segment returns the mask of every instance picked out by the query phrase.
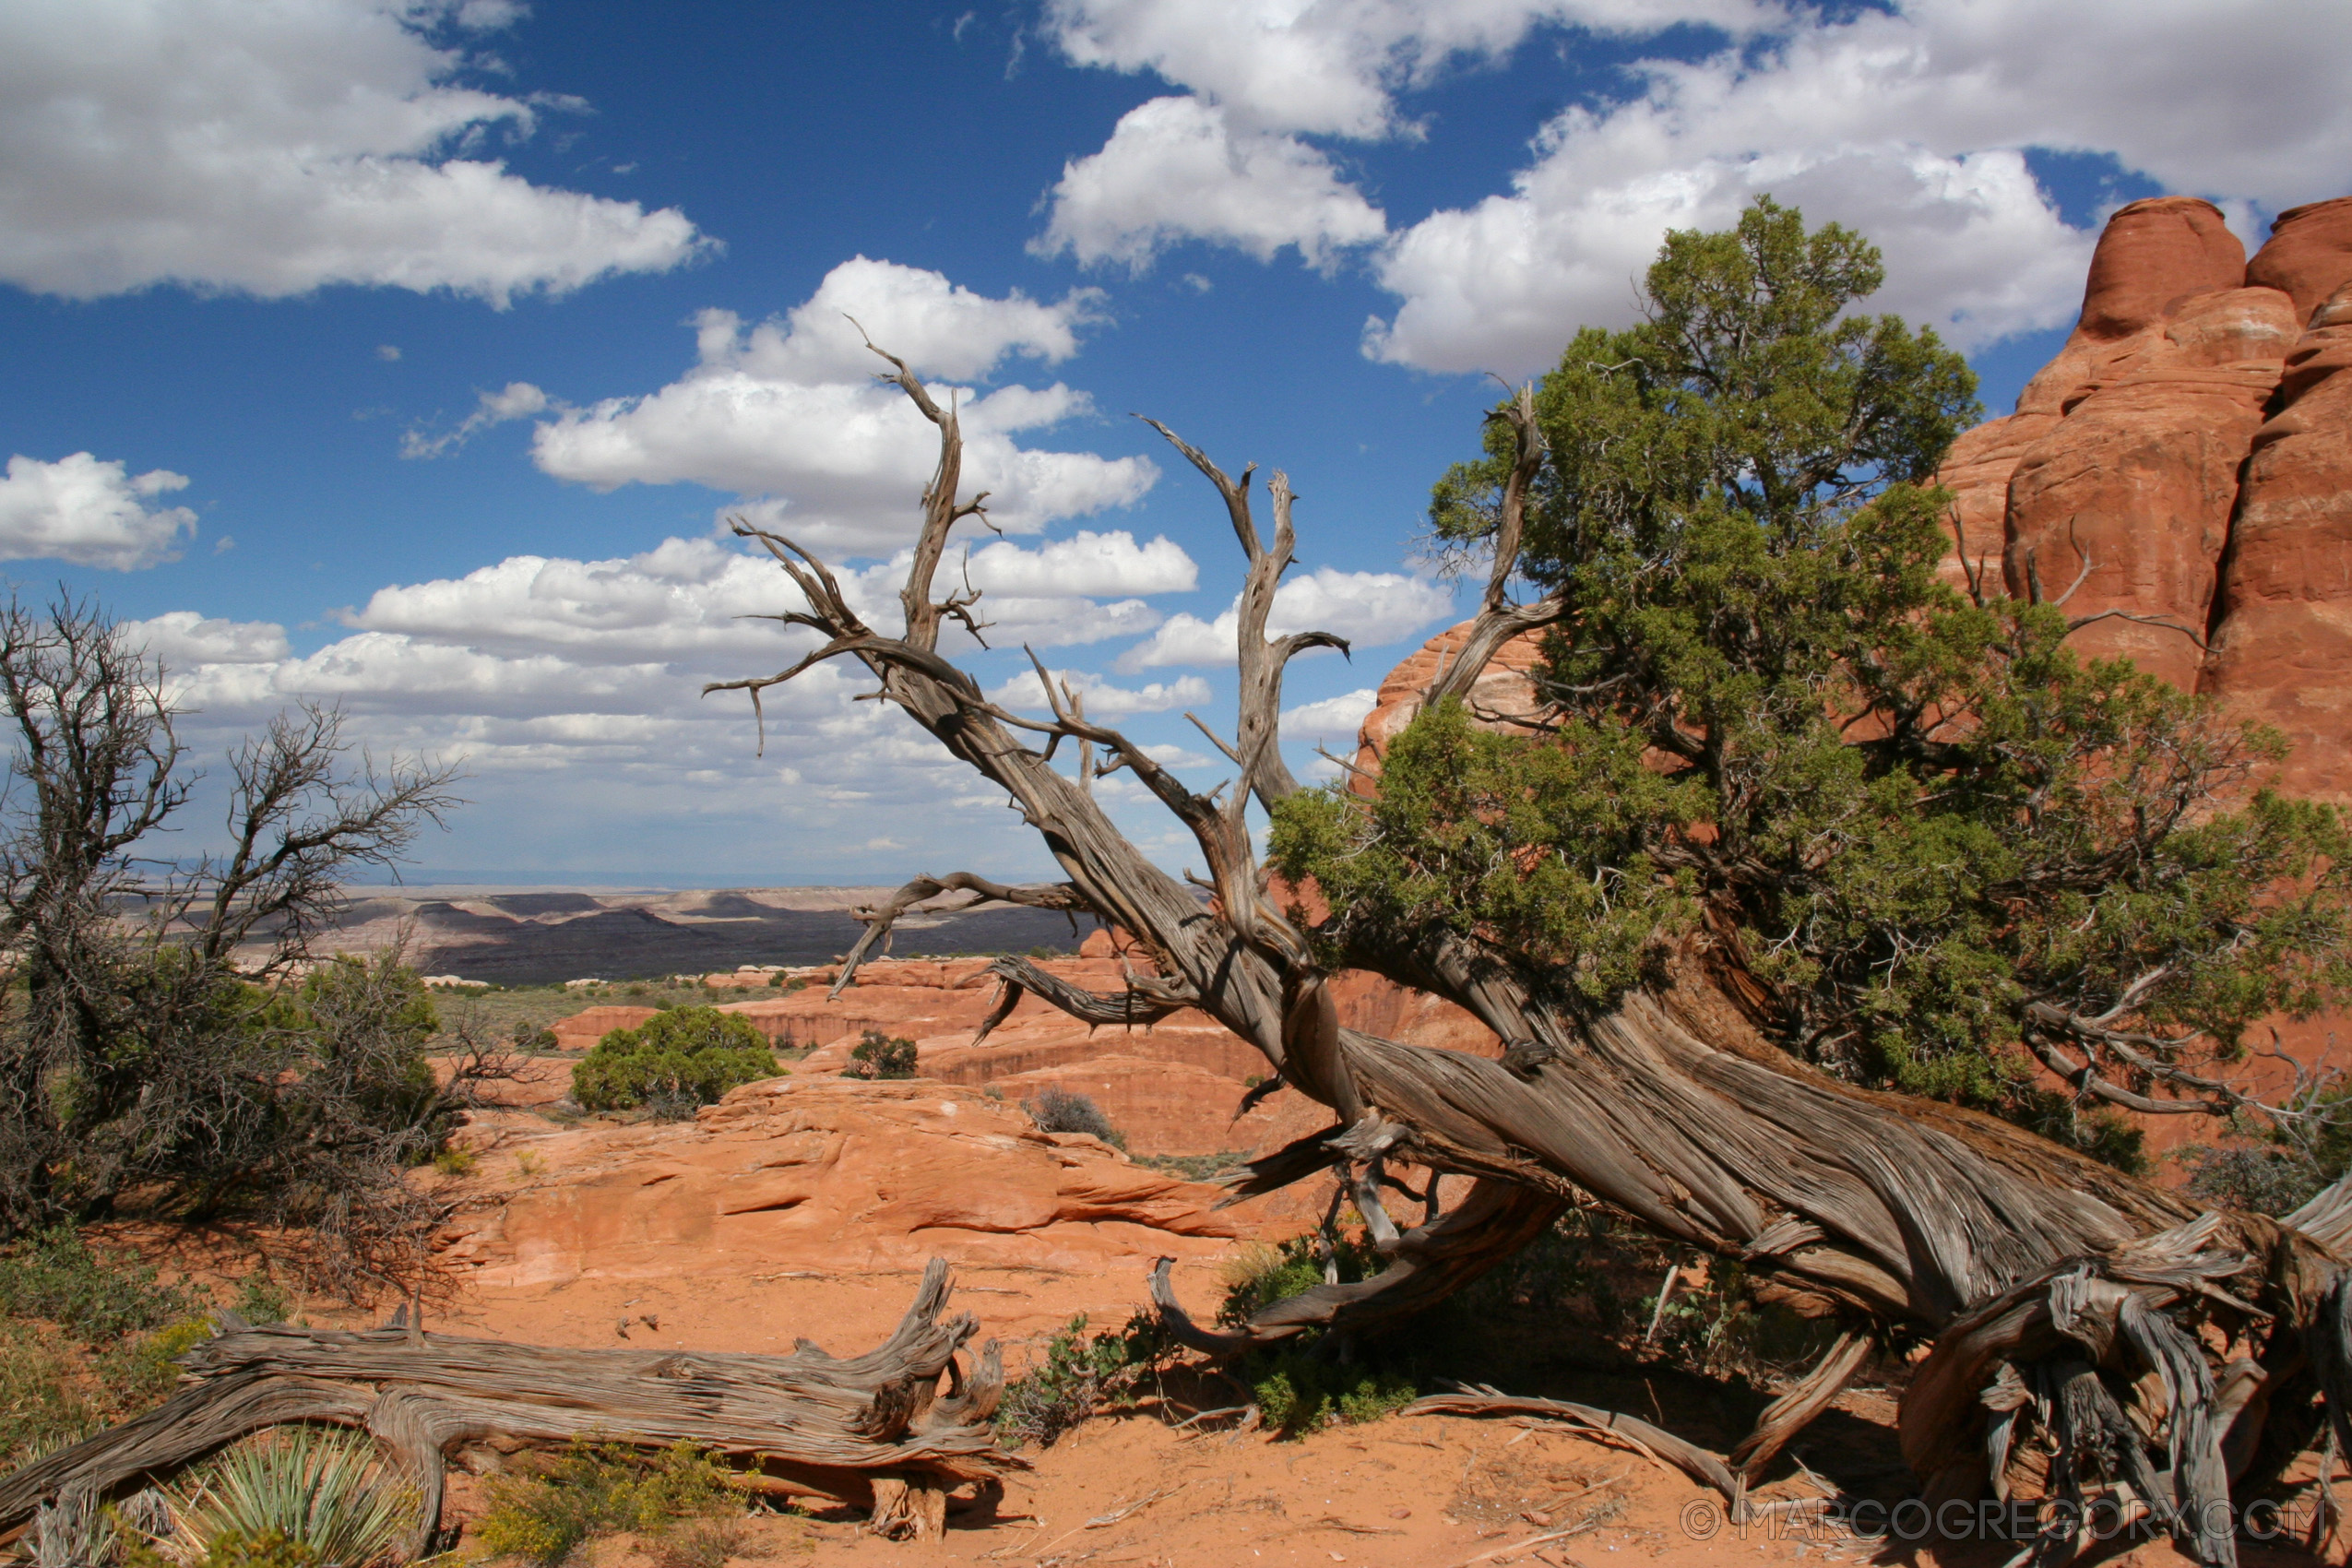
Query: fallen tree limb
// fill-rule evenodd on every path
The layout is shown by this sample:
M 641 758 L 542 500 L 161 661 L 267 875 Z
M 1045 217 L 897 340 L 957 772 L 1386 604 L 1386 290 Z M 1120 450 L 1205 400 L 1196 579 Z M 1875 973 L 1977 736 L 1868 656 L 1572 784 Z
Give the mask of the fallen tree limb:
M 1506 1395 L 1488 1386 L 1460 1386 L 1456 1392 L 1425 1396 L 1404 1408 L 1404 1416 L 1447 1414 L 1471 1416 L 1515 1414 L 1548 1417 L 1623 1443 L 1637 1453 L 1679 1470 L 1736 1503 L 1743 1492 L 1740 1480 L 1721 1458 L 1640 1419 L 1574 1402 Z
M 187 1381 L 160 1408 L 0 1478 L 0 1530 L 22 1525 L 49 1498 L 101 1499 L 179 1468 L 262 1428 L 303 1420 L 362 1428 L 386 1444 L 418 1485 L 422 1502 L 410 1555 L 425 1555 L 440 1534 L 444 1455 L 454 1443 L 495 1436 L 555 1441 L 588 1436 L 647 1445 L 685 1443 L 762 1463 L 810 1492 L 876 1508 L 876 1528 L 905 1536 L 936 1535 L 951 1487 L 1028 1467 L 997 1444 L 990 1422 L 1003 1388 L 998 1347 L 989 1341 L 968 1374 L 956 1355 L 979 1326 L 969 1313 L 941 1317 L 951 1289 L 945 1262 L 933 1259 L 904 1319 L 885 1344 L 861 1356 L 837 1360 L 804 1338 L 790 1356 L 548 1348 L 386 1328 L 362 1332 L 235 1325 L 184 1355 Z

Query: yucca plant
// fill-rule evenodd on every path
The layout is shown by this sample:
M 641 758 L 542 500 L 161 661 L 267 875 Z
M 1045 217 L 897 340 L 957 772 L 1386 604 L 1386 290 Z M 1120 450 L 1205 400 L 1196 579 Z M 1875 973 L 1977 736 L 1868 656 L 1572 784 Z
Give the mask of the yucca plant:
M 172 1499 L 178 1527 L 171 1546 L 183 1562 L 220 1568 L 261 1555 L 313 1568 L 365 1568 L 393 1559 L 421 1504 L 418 1492 L 384 1465 L 373 1441 L 360 1432 L 291 1425 L 232 1449 L 194 1476 Z

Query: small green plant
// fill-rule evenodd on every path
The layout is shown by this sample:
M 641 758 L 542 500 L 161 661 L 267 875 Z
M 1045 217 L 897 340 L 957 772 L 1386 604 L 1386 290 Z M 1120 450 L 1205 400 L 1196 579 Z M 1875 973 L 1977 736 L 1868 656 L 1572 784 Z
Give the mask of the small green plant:
M 286 1322 L 294 1306 L 293 1299 L 267 1272 L 258 1270 L 239 1281 L 238 1290 L 231 1304 L 233 1311 L 250 1324 L 257 1325 L 274 1324 Z
M 1274 1248 L 1256 1242 L 1244 1249 L 1223 1271 L 1227 1295 L 1218 1311 L 1218 1321 L 1227 1327 L 1239 1326 L 1262 1309 L 1325 1282 L 1327 1268 L 1336 1268 L 1337 1283 L 1357 1282 L 1378 1271 L 1382 1261 L 1362 1235 L 1341 1232 L 1327 1251 L 1322 1237 L 1313 1233 L 1295 1237 Z
M 41 1318 L 87 1343 L 99 1344 L 153 1328 L 191 1313 L 200 1303 L 184 1287 L 160 1285 L 154 1268 L 129 1259 L 107 1259 L 91 1251 L 75 1229 L 60 1226 L 25 1237 L 0 1254 L 0 1316 Z
M 535 1152 L 524 1151 L 517 1154 L 516 1165 L 517 1176 L 528 1179 L 538 1175 L 543 1168 L 543 1161 Z
M 1164 1361 L 1171 1348 L 1154 1315 L 1138 1312 L 1121 1332 L 1086 1335 L 1087 1315 L 1078 1314 L 1048 1342 L 1044 1354 L 1028 1372 L 1006 1385 L 994 1420 L 999 1436 L 1016 1446 L 1030 1443 L 1046 1447 L 1083 1422 L 1103 1403 L 1132 1395 L 1147 1376 Z
M 878 1030 L 867 1029 L 852 1051 L 850 1063 L 843 1069 L 843 1076 L 869 1080 L 909 1080 L 917 1075 L 917 1045 L 913 1039 L 901 1037 L 885 1037 Z
M 1301 1437 L 1333 1424 L 1359 1424 L 1375 1420 L 1410 1403 L 1419 1393 L 1410 1377 L 1358 1366 L 1343 1366 L 1309 1349 L 1259 1355 L 1244 1364 L 1244 1372 L 1265 1426 L 1284 1437 Z
M 713 1104 L 731 1089 L 782 1072 L 765 1036 L 746 1019 L 705 1004 L 662 1011 L 637 1028 L 609 1032 L 573 1071 L 573 1099 L 590 1111 L 634 1109 L 657 1100 Z
M 1064 1090 L 1057 1086 L 1047 1086 L 1032 1098 L 1023 1100 L 1022 1107 L 1040 1132 L 1089 1134 L 1123 1150 L 1127 1146 L 1125 1137 L 1115 1129 L 1107 1115 L 1090 1097 Z
M 470 1174 L 479 1163 L 477 1152 L 469 1148 L 449 1146 L 438 1150 L 433 1158 L 433 1163 L 436 1170 L 448 1176 L 460 1177 Z
M 561 1048 L 561 1042 L 552 1028 L 529 1020 L 520 1020 L 514 1026 L 510 1037 L 511 1047 L 517 1053 L 527 1056 L 535 1056 L 557 1052 Z
M 652 1532 L 681 1520 L 719 1516 L 741 1509 L 743 1495 L 735 1479 L 707 1454 L 684 1443 L 650 1454 L 621 1443 L 581 1439 L 535 1463 L 532 1473 L 491 1478 L 486 1484 L 490 1506 L 477 1526 L 477 1539 L 492 1555 L 519 1558 L 545 1568 L 557 1568 L 590 1538 L 620 1531 Z
M 420 1500 L 414 1489 L 385 1464 L 373 1440 L 362 1433 L 297 1425 L 283 1427 L 237 1446 L 191 1477 L 173 1497 L 184 1556 L 212 1568 L 363 1568 L 393 1559 L 415 1519 Z

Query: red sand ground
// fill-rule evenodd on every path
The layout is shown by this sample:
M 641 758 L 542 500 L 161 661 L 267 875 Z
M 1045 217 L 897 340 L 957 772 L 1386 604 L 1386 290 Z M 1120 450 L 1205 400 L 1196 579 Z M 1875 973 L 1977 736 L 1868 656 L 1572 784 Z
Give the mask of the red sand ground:
M 1297 1221 L 1251 1222 L 1247 1206 L 1207 1214 L 1205 1189 L 1148 1172 L 1091 1139 L 1018 1134 L 1019 1113 L 963 1087 L 932 1083 L 851 1085 L 751 1086 L 692 1123 L 558 1129 L 526 1114 L 499 1113 L 468 1133 L 480 1162 L 460 1184 L 485 1203 L 444 1238 L 460 1277 L 456 1297 L 430 1316 L 433 1330 L 539 1344 L 782 1352 L 802 1335 L 842 1355 L 884 1339 L 913 1293 L 923 1251 L 957 1256 L 956 1306 L 974 1313 L 1017 1376 L 1054 1331 L 1081 1313 L 1098 1328 L 1117 1327 L 1143 1302 L 1152 1256 L 1177 1252 L 1179 1296 L 1202 1318 L 1221 1300 L 1223 1268 L 1257 1235 L 1290 1230 Z M 1716 1565 L 1751 1560 L 1998 1568 L 2014 1547 L 1860 1542 L 1823 1527 L 1724 1526 L 1715 1495 L 1638 1454 L 1579 1433 L 1507 1420 L 1397 1417 L 1295 1439 L 1176 1425 L 1194 1407 L 1151 1405 L 1095 1420 L 1030 1458 L 995 1505 L 954 1513 L 944 1541 L 898 1544 L 866 1535 L 854 1510 L 754 1516 L 731 1562 L 888 1564 L 1130 1564 L 1188 1568 L 1344 1563 L 1368 1568 L 1439 1568 L 1486 1563 Z M 1891 1395 L 1874 1388 L 1850 1390 L 1794 1450 L 1825 1475 L 1891 1502 L 1902 1494 Z M 1704 1384 L 1638 1367 L 1566 1392 L 1649 1416 L 1719 1451 L 1735 1439 Z M 940 1222 L 950 1198 L 979 1218 L 1026 1192 L 1031 1232 L 967 1231 L 938 1222 L 888 1237 L 889 1217 L 919 1211 Z M 775 1227 L 765 1233 L 726 1229 L 729 1182 L 773 1183 L 795 1170 L 806 1194 L 793 1206 L 731 1217 Z M 652 1546 L 618 1537 L 589 1548 L 589 1568 L 681 1568 Z M 2085 1555 L 2091 1566 L 2185 1562 L 2166 1543 L 2115 1543 Z M 996 1170 L 1002 1191 L 977 1196 L 954 1192 L 959 1149 Z M 256 1241 L 223 1236 L 202 1273 L 244 1274 Z M 1803 1473 L 1784 1466 L 1758 1500 L 1817 1495 Z M 301 1307 L 313 1323 L 357 1324 L 374 1317 L 315 1300 Z M 453 1477 L 453 1521 L 480 1511 L 480 1483 Z M 1077 1210 L 1115 1201 L 1146 1219 L 1087 1221 Z M 2310 1558 L 2240 1543 L 2249 1568 Z M 1029 1244 L 1065 1262 L 1033 1267 L 1004 1253 Z M 896 1173 L 878 1180 L 866 1148 L 889 1150 Z M 822 1221 L 795 1230 L 782 1222 L 798 1210 Z

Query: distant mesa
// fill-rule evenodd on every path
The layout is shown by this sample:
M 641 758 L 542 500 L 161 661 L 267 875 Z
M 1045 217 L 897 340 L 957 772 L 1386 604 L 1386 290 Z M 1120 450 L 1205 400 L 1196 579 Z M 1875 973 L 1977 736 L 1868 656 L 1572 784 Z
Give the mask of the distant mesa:
M 623 981 L 834 962 L 855 944 L 863 931 L 849 911 L 885 899 L 895 887 L 804 887 L 677 891 L 493 890 L 429 886 L 365 890 L 357 896 L 333 942 L 347 950 L 374 950 L 405 935 L 410 963 L 445 986 L 555 984 L 589 979 Z M 892 935 L 891 951 L 903 957 L 1049 950 L 1072 953 L 1099 922 L 1044 910 L 999 909 L 956 915 L 904 917 Z

